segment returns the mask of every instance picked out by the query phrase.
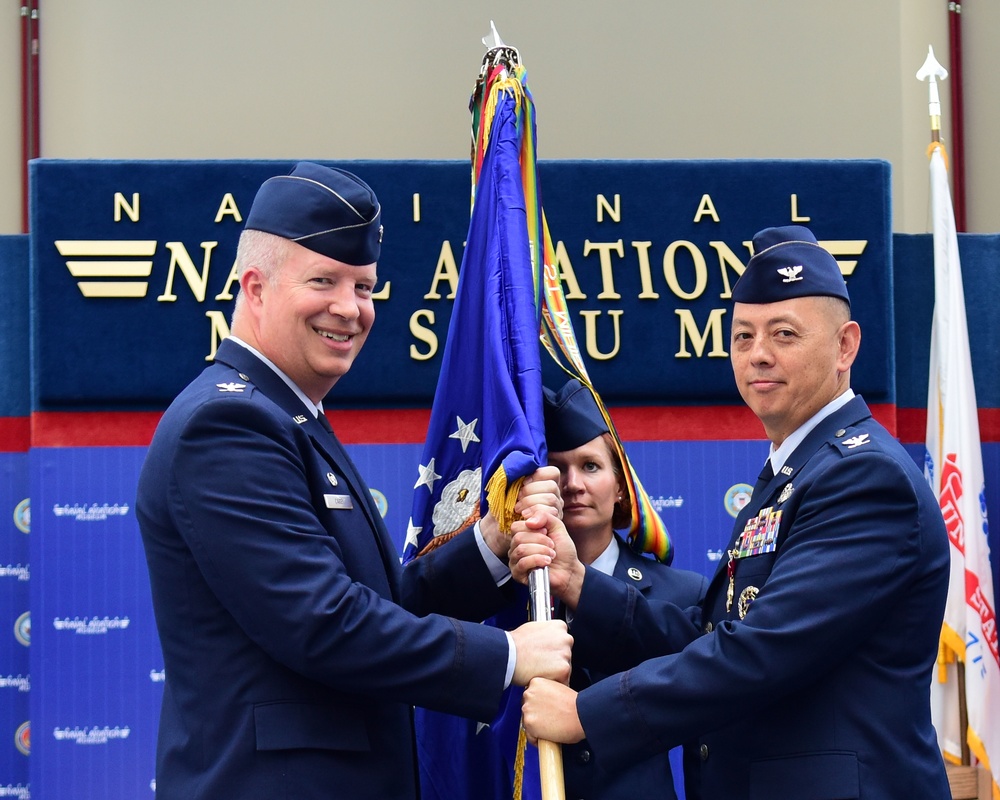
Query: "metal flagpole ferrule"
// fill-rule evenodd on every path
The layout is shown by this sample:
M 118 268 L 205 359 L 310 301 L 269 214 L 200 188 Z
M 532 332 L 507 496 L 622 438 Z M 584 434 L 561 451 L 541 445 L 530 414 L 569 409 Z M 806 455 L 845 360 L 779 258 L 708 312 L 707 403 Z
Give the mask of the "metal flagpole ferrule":
M 548 567 L 542 567 L 532 570 L 529 574 L 529 602 L 531 618 L 534 621 L 547 621 L 552 619 L 552 609 Z
M 501 38 L 492 19 L 490 23 L 491 32 L 480 41 L 487 47 L 487 51 L 483 58 L 480 75 L 480 79 L 485 79 L 493 68 L 499 64 L 503 64 L 507 68 L 512 67 L 520 63 L 520 57 L 517 48 L 506 45 Z
M 923 64 L 916 74 L 917 79 L 923 81 L 928 80 L 929 102 L 929 113 L 931 124 L 932 142 L 940 142 L 941 110 L 937 79 L 945 80 L 948 76 L 948 72 L 935 58 L 932 46 L 928 46 L 928 54 Z

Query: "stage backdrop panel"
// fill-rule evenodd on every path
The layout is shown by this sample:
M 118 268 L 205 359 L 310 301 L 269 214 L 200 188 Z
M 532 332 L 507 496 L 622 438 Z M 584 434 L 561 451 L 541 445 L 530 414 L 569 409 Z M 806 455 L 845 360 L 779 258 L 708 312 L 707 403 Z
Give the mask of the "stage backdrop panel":
M 992 521 L 988 535 L 995 593 L 1000 591 L 1000 436 L 1000 316 L 996 309 L 996 298 L 1000 296 L 1000 235 L 959 234 L 958 238 L 971 353 L 983 449 L 987 515 Z M 894 289 L 897 312 L 894 320 L 897 357 L 897 399 L 898 433 L 920 466 L 924 463 L 923 442 L 925 438 L 931 322 L 934 302 L 933 238 L 931 234 L 894 234 Z
M 30 519 L 28 465 L 28 442 L 30 399 L 28 312 L 28 264 L 29 242 L 27 236 L 1 236 L 0 241 L 0 363 L 0 514 L 0 684 L 0 797 L 23 798 L 28 797 L 30 744 L 29 693 L 31 685 L 29 657 L 31 626 L 29 591 L 30 568 L 29 545 Z
M 36 510 L 31 601 L 36 628 L 32 653 L 31 714 L 37 736 L 31 762 L 32 789 L 46 798 L 152 798 L 155 733 L 164 677 L 134 509 L 136 477 L 159 412 L 206 363 L 227 329 L 236 287 L 232 272 L 237 238 L 257 188 L 267 177 L 289 171 L 293 162 L 73 162 L 40 160 L 32 163 L 33 430 L 30 487 Z M 841 262 L 867 339 L 854 384 L 886 414 L 895 412 L 895 378 L 888 164 L 880 161 L 707 161 L 703 162 L 547 162 L 540 166 L 543 196 L 571 312 L 593 379 L 622 421 L 629 452 L 676 542 L 676 565 L 712 574 L 741 499 L 748 492 L 767 450 L 760 425 L 741 407 L 728 364 L 729 293 L 749 257 L 749 239 L 761 227 L 799 222 L 809 225 Z M 328 400 L 335 426 L 368 479 L 400 550 L 469 217 L 469 168 L 464 162 L 326 162 L 355 171 L 371 184 L 382 201 L 385 233 L 375 328 L 359 361 Z
M 763 226 L 808 223 L 839 259 L 869 341 L 857 369 L 856 386 L 874 403 L 893 403 L 892 311 L 889 164 L 881 161 L 661 161 L 657 162 L 542 162 L 539 179 L 571 313 L 595 381 L 610 402 L 695 405 L 739 402 L 727 363 L 729 292 L 749 258 L 749 238 Z M 75 162 L 40 160 L 31 164 L 36 410 L 163 408 L 212 356 L 220 336 L 226 332 L 236 285 L 232 271 L 238 235 L 258 187 L 269 176 L 289 172 L 292 162 Z M 383 208 L 384 235 L 376 322 L 363 358 L 338 385 L 330 400 L 337 407 L 423 407 L 431 403 L 469 218 L 469 167 L 463 162 L 336 162 L 364 177 L 377 192 Z
M 894 234 L 893 239 L 894 289 L 897 312 L 894 319 L 897 357 L 897 403 L 899 407 L 926 410 L 930 344 L 930 329 L 934 303 L 933 238 L 931 234 Z M 1000 315 L 997 311 L 996 298 L 1000 297 L 1000 234 L 963 234 L 958 235 L 969 336 L 978 404 L 983 409 L 1000 410 Z M 999 438 L 991 432 L 990 439 Z

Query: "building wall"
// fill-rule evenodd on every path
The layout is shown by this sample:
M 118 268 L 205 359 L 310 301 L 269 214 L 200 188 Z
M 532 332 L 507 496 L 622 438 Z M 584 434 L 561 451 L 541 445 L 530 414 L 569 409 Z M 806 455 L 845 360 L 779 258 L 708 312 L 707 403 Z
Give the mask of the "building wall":
M 947 6 L 940 0 L 842 0 L 836 3 L 803 3 L 798 0 L 704 0 L 698 3 L 610 3 L 593 0 L 508 1 L 499 7 L 457 0 L 348 3 L 338 0 L 301 0 L 293 5 L 254 0 L 139 2 L 132 0 L 47 0 L 41 7 L 41 148 L 44 157 L 117 159 L 280 158 L 466 159 L 468 152 L 468 97 L 478 70 L 492 14 L 504 40 L 520 49 L 539 111 L 539 154 L 542 159 L 883 158 L 893 165 L 894 230 L 917 233 L 927 229 L 927 88 L 914 77 L 931 43 L 942 64 L 949 65 Z M 1000 112 L 991 83 L 1000 70 L 1000 54 L 992 43 L 1000 26 L 1000 5 L 975 2 L 963 14 L 966 129 L 968 229 L 978 233 L 1000 231 Z M 0 155 L 0 235 L 21 230 L 20 19 L 13 8 L 0 21 Z M 946 141 L 950 130 L 950 86 L 942 84 Z

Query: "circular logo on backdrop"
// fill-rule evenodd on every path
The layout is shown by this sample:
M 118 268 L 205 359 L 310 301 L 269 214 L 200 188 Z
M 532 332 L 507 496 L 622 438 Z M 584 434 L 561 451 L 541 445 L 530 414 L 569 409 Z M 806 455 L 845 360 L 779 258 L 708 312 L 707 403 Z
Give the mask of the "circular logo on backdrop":
M 24 646 L 30 646 L 30 635 L 31 629 L 30 616 L 30 612 L 25 612 L 19 616 L 15 622 L 14 631 L 16 639 Z
M 745 483 L 739 483 L 730 487 L 725 494 L 724 503 L 727 511 L 731 516 L 735 518 L 751 499 L 753 487 Z
M 22 533 L 30 533 L 30 498 L 25 498 L 16 505 L 13 515 L 14 524 Z
M 374 489 L 369 489 L 370 492 L 375 502 L 381 517 L 384 519 L 387 513 L 388 505 L 386 497 L 381 491 Z
M 15 745 L 19 752 L 26 756 L 30 756 L 30 721 L 26 721 L 19 726 L 15 733 Z

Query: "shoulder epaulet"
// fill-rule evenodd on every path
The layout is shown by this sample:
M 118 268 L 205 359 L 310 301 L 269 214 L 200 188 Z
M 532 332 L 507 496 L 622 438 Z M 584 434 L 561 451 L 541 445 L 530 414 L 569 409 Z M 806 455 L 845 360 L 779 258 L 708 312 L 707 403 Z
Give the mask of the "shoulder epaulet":
M 215 391 L 219 394 L 248 394 L 253 392 L 256 387 L 250 382 L 250 377 L 241 372 L 233 374 L 231 378 L 215 384 Z
M 856 428 L 837 431 L 832 443 L 841 453 L 848 453 L 867 448 L 874 444 L 870 433 Z

